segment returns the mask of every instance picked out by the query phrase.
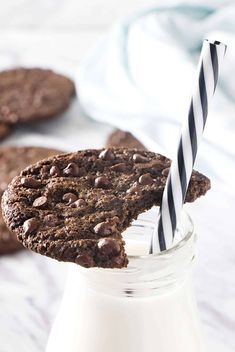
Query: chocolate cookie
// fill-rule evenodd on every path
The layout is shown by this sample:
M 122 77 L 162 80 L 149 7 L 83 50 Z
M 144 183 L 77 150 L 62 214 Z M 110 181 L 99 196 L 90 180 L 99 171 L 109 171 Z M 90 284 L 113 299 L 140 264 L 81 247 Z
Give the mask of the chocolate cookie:
M 19 241 L 18 240 L 16 235 L 8 230 L 2 218 L 1 213 L 0 214 L 0 255 L 3 255 L 15 252 L 23 248 L 23 246 L 21 242 Z
M 10 147 L 8 146 L 0 148 L 0 198 L 7 187 L 8 183 L 23 169 L 29 165 L 38 161 L 46 157 L 61 153 L 61 151 L 51 149 L 36 147 Z M 4 222 L 0 211 L 0 254 L 7 254 L 18 250 L 22 248 L 22 243 L 18 241 L 16 235 L 10 231 L 9 231 Z
M 146 150 L 145 146 L 136 138 L 129 132 L 127 132 L 117 129 L 109 135 L 106 142 L 106 146 L 107 148 L 112 147 L 134 148 L 142 150 Z
M 165 183 L 170 164 L 170 160 L 161 155 L 150 152 L 133 149 L 110 148 L 103 150 L 86 150 L 49 158 L 27 168 L 11 182 L 3 196 L 2 208 L 7 226 L 16 233 L 19 239 L 27 247 L 39 253 L 59 260 L 73 262 L 86 267 L 96 267 L 119 268 L 127 266 L 128 261 L 125 251 L 121 234 L 139 214 L 156 205 L 160 204 Z M 194 170 L 187 194 L 186 201 L 191 202 L 200 196 L 205 194 L 210 187 L 210 180 Z
M 10 125 L 3 122 L 0 122 L 0 141 L 2 140 L 11 132 L 12 128 Z
M 31 69 L 21 68 L 14 69 L 0 72 L 0 121 L 10 124 L 14 124 L 19 122 L 23 123 L 38 120 L 42 120 L 56 115 L 64 111 L 68 106 L 71 99 L 75 92 L 74 84 L 71 80 L 50 70 L 34 68 Z

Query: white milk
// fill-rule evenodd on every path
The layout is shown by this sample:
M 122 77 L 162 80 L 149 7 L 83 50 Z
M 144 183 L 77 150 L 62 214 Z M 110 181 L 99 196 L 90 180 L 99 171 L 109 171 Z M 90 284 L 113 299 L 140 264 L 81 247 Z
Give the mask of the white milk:
M 191 264 L 194 253 L 194 234 L 187 234 L 187 238 L 181 246 L 163 255 L 143 257 L 130 257 L 130 263 L 127 269 L 118 270 L 96 269 L 84 269 L 69 263 L 69 274 L 61 307 L 52 329 L 47 346 L 46 352 L 196 352 L 204 352 L 196 306 L 191 287 L 190 273 Z M 142 245 L 138 238 L 134 246 L 135 240 L 128 245 L 129 253 L 139 254 L 148 251 L 148 246 Z M 143 223 L 138 227 L 143 234 Z M 145 222 L 145 231 L 147 226 Z

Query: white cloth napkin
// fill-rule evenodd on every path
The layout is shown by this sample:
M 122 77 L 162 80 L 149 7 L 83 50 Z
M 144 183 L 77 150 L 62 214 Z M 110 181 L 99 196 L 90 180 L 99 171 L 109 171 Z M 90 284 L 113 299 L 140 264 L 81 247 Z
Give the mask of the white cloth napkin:
M 97 120 L 109 123 L 122 129 L 130 131 L 139 138 L 148 147 L 153 150 L 159 151 L 173 158 L 177 145 L 181 122 L 187 115 L 191 94 L 195 81 L 196 67 L 203 39 L 208 38 L 220 40 L 228 44 L 228 51 L 221 69 L 221 74 L 218 88 L 210 108 L 204 139 L 197 158 L 197 168 L 204 171 L 214 179 L 221 181 L 235 191 L 233 179 L 235 172 L 235 85 L 234 81 L 235 71 L 235 4 L 229 2 L 225 7 L 218 7 L 211 5 L 180 5 L 172 7 L 155 7 L 129 18 L 116 26 L 85 58 L 78 73 L 78 82 L 80 101 L 82 107 L 89 116 Z

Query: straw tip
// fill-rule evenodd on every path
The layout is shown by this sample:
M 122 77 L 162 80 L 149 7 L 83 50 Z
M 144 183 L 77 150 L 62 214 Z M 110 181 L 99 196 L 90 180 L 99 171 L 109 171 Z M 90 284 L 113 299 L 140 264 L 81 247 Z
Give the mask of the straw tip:
M 210 44 L 208 45 L 212 46 L 217 47 L 217 51 L 219 49 L 220 51 L 221 49 L 224 54 L 225 56 L 227 49 L 227 45 L 218 40 L 206 39 L 205 38 L 204 43 Z M 219 48 L 220 46 L 220 50 Z
M 212 44 L 217 45 L 224 44 L 220 42 L 221 41 L 215 40 L 214 41 L 212 40 L 205 39 L 209 41 L 208 42 Z
M 210 44 L 218 46 L 222 46 L 227 47 L 227 45 L 226 44 L 221 42 L 221 41 L 218 40 L 206 39 L 204 41 L 209 43 Z

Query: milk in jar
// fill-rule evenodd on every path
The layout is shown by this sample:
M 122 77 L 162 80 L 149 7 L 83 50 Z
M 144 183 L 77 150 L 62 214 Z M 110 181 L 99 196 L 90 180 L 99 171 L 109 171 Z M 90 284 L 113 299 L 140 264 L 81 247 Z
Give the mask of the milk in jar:
M 126 249 L 129 256 L 129 264 L 127 268 L 121 269 L 86 269 L 74 264 L 68 264 L 69 270 L 66 286 L 60 309 L 53 326 L 48 342 L 46 352 L 170 352 L 205 352 L 197 309 L 191 283 L 191 270 L 194 257 L 195 239 L 192 222 L 185 213 L 181 222 L 179 232 L 183 238 L 171 249 L 156 255 L 148 255 L 149 240 L 156 222 L 144 213 L 129 229 L 125 238 L 127 243 Z

